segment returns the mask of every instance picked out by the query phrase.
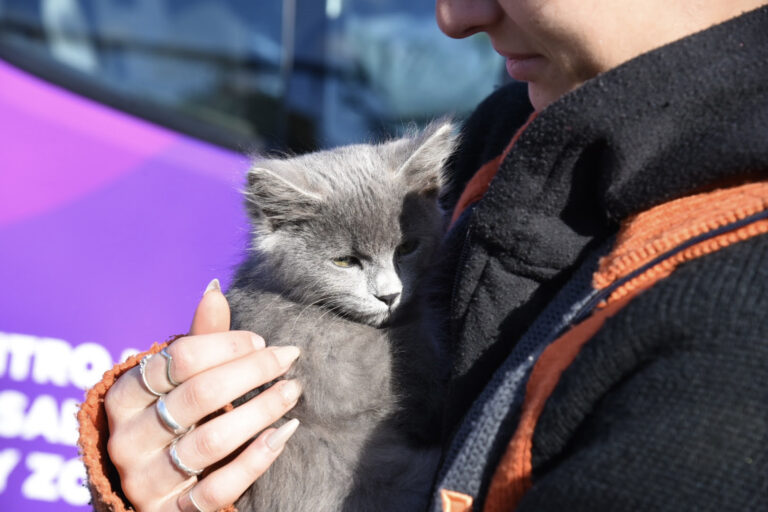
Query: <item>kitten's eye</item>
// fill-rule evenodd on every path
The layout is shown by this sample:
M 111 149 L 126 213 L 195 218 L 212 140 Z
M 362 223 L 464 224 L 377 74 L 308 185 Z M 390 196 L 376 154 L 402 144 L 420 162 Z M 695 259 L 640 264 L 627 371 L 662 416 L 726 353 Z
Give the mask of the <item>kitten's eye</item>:
M 348 268 L 354 266 L 361 266 L 359 259 L 353 256 L 343 256 L 345 257 L 336 258 L 332 260 L 335 265 L 342 268 Z
M 413 253 L 417 248 L 419 244 L 418 239 L 411 239 L 407 240 L 398 246 L 396 250 L 396 255 L 399 257 L 407 255 Z

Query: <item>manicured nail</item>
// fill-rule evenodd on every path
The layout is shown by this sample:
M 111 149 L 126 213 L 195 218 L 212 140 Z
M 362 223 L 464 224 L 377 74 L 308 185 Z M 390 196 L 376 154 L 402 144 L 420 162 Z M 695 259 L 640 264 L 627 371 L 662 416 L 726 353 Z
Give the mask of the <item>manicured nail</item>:
M 299 399 L 300 394 L 301 396 L 302 389 L 301 385 L 295 380 L 283 380 L 279 385 L 279 391 L 283 396 L 286 402 L 292 403 Z
M 263 338 L 254 333 L 250 333 L 251 341 L 254 348 L 255 349 L 261 349 L 265 348 L 265 342 Z
M 279 346 L 270 348 L 273 352 L 279 363 L 282 368 L 287 368 L 299 357 L 300 353 L 300 349 L 295 346 Z
M 220 283 L 218 279 L 214 277 L 214 279 L 210 281 L 205 290 L 203 295 L 205 295 L 209 292 L 213 290 L 221 291 Z
M 275 452 L 281 451 L 288 440 L 295 432 L 299 425 L 299 420 L 294 418 L 289 421 L 268 435 L 266 439 L 266 443 L 271 450 Z

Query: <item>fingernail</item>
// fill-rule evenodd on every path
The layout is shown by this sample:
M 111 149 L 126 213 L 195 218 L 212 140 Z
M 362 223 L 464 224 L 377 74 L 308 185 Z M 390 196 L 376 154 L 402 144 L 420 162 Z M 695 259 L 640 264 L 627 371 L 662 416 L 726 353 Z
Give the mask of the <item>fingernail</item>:
M 214 279 L 210 281 L 205 290 L 203 295 L 205 295 L 212 290 L 221 291 L 220 283 L 218 279 L 214 277 Z
M 271 433 L 269 435 L 266 439 L 266 443 L 271 450 L 275 452 L 280 451 L 288 440 L 294 433 L 299 425 L 299 420 L 294 418 L 289 421 Z
M 279 391 L 283 396 L 286 401 L 290 403 L 295 402 L 299 397 L 301 395 L 302 389 L 301 385 L 294 379 L 290 380 L 285 380 L 280 383 Z
M 274 347 L 270 350 L 272 350 L 279 363 L 282 368 L 287 368 L 297 359 L 300 354 L 299 348 L 295 346 L 280 346 L 278 347 Z
M 265 342 L 263 338 L 254 333 L 250 333 L 251 341 L 254 348 L 255 349 L 261 349 L 265 347 Z

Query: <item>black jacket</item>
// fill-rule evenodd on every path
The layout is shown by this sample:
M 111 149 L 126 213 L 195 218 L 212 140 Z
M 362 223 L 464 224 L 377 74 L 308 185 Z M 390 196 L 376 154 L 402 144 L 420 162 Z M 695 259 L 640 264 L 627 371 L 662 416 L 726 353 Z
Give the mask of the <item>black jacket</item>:
M 641 56 L 595 78 L 543 110 L 519 138 L 482 200 L 463 214 L 446 238 L 446 273 L 453 274 L 448 331 L 453 363 L 447 423 L 451 438 L 436 489 L 451 486 L 476 498 L 473 510 L 481 510 L 490 479 L 520 416 L 514 399 L 502 407 L 489 403 L 488 382 L 492 388 L 516 359 L 535 356 L 545 334 L 579 298 L 601 256 L 609 252 L 620 223 L 655 206 L 693 194 L 768 179 L 768 6 Z M 768 510 L 768 236 L 760 235 L 687 263 L 634 300 L 596 334 L 567 369 L 541 415 L 533 437 L 533 485 L 520 504 L 519 510 Z M 530 112 L 523 87 L 513 84 L 494 93 L 467 122 L 454 164 L 455 192 L 446 195 L 447 206 L 454 204 L 463 185 L 482 164 L 498 155 Z M 477 431 L 483 415 L 501 417 L 498 431 L 486 435 Z

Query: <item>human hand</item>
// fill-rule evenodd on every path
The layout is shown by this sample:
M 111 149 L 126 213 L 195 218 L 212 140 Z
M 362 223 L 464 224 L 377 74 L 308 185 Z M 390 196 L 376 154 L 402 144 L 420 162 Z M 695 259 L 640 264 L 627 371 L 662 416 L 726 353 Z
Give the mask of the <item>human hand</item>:
M 298 420 L 291 420 L 277 429 L 268 428 L 295 405 L 301 392 L 299 383 L 289 380 L 282 380 L 243 405 L 203 423 L 199 422 L 247 392 L 283 375 L 300 353 L 297 347 L 265 347 L 263 339 L 253 333 L 242 331 L 229 331 L 230 315 L 227 301 L 214 279 L 207 289 L 196 310 L 189 335 L 178 339 L 166 348 L 171 360 L 158 353 L 148 357 L 144 368 L 145 386 L 139 367 L 132 368 L 116 381 L 104 398 L 109 425 L 108 454 L 120 475 L 122 490 L 133 506 L 139 511 L 214 511 L 231 504 L 265 471 L 281 452 L 285 443 L 298 426 Z M 233 458 L 200 479 L 189 471 L 202 470 L 232 454 L 259 433 L 256 438 Z M 158 411 L 158 398 L 149 389 L 161 394 L 170 418 L 164 421 Z M 195 425 L 195 429 L 174 435 L 170 424 L 175 421 L 181 429 Z M 181 466 L 172 460 L 173 447 Z

